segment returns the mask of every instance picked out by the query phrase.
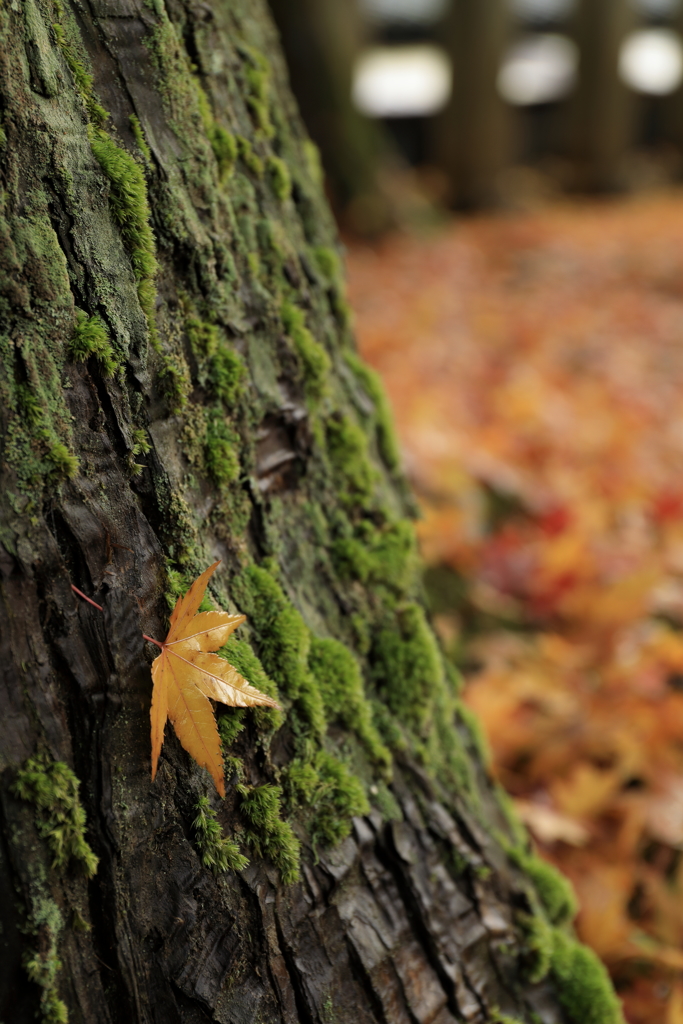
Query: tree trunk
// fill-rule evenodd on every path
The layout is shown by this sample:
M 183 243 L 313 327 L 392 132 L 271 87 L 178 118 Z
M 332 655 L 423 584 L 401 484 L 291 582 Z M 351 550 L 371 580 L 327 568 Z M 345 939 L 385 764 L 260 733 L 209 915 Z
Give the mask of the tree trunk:
M 637 23 L 636 5 L 627 0 L 581 0 L 574 22 L 574 33 L 580 52 L 579 80 L 577 89 L 568 106 L 568 153 L 577 162 L 579 187 L 592 190 L 610 191 L 622 185 L 624 159 L 634 144 L 638 96 L 620 80 L 618 68 L 620 49 L 627 34 Z
M 354 106 L 352 100 L 352 75 L 354 63 L 362 48 L 365 33 L 359 11 L 346 0 L 268 0 L 279 31 L 294 93 L 307 129 L 320 150 L 333 207 L 352 229 L 363 234 L 374 234 L 387 229 L 392 217 L 388 196 L 379 179 L 380 166 L 391 150 L 389 139 L 380 124 L 362 115 Z
M 565 883 L 534 856 L 487 774 L 452 671 L 444 664 L 423 612 L 409 506 L 382 389 L 354 352 L 333 224 L 321 194 L 318 166 L 291 99 L 274 32 L 262 1 L 14 0 L 0 9 L 2 123 L 0 297 L 2 462 L 0 568 L 3 603 L 0 846 L 0 1016 L 3 1020 L 116 1024 L 431 1022 L 508 1020 L 608 1024 L 621 1018 L 603 968 L 566 930 L 573 905 Z M 158 775 L 150 781 L 150 665 L 156 650 L 142 636 L 164 637 L 169 606 L 216 557 L 223 561 L 209 592 L 218 605 L 249 617 L 224 654 L 256 687 L 278 693 L 283 712 L 216 709 L 225 750 L 227 797 L 223 802 L 167 724 Z
M 499 174 L 510 164 L 512 152 L 512 131 L 511 116 L 497 89 L 497 78 L 510 35 L 511 19 L 508 3 L 503 0 L 454 0 L 446 30 L 448 48 L 453 60 L 453 88 L 449 105 L 434 121 L 434 140 L 436 159 L 450 177 L 453 205 L 463 208 L 474 208 L 496 204 Z

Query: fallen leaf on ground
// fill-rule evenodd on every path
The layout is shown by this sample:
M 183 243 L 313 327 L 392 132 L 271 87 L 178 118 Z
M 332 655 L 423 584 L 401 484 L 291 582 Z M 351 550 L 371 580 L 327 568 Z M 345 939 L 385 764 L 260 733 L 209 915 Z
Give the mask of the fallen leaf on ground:
M 519 816 L 536 838 L 545 843 L 552 843 L 561 841 L 573 846 L 583 846 L 589 841 L 590 835 L 587 829 L 574 818 L 558 812 L 552 808 L 524 800 L 515 800 L 515 807 Z
M 209 579 L 221 562 L 217 561 L 195 580 L 185 596 L 178 599 L 170 619 L 170 630 L 163 644 L 145 636 L 162 650 L 152 665 L 153 691 L 151 709 L 152 781 L 155 777 L 167 718 L 171 721 L 181 744 L 197 763 L 209 771 L 221 796 L 225 797 L 225 787 L 221 743 L 212 706 L 208 698 L 236 707 L 268 706 L 278 707 L 277 702 L 250 685 L 226 660 L 213 653 L 224 645 L 234 630 L 246 620 L 246 616 L 217 611 L 198 613 Z

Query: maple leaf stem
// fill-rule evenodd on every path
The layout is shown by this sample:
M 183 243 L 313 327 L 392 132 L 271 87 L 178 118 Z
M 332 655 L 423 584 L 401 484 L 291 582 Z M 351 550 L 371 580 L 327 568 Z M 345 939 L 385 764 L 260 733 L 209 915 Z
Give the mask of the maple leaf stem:
M 155 639 L 150 637 L 144 633 L 142 638 L 154 644 L 158 647 L 163 650 L 164 649 L 164 645 Z
M 88 603 L 97 609 L 101 612 L 103 611 L 103 607 L 90 598 L 75 586 L 71 583 L 71 589 L 80 597 Z

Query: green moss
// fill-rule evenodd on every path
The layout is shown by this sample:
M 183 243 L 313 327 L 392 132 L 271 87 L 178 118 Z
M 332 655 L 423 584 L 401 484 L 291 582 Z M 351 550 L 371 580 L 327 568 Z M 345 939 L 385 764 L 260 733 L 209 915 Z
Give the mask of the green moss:
M 310 647 L 310 633 L 298 611 L 285 596 L 279 584 L 264 568 L 250 565 L 235 582 L 235 592 L 244 611 L 258 634 L 262 662 L 267 673 L 276 681 L 281 692 L 296 704 L 295 713 L 301 718 L 304 730 L 313 736 L 322 737 L 327 729 L 322 698 L 308 667 L 308 658 Z
M 23 957 L 23 965 L 30 981 L 41 987 L 40 1014 L 42 1024 L 68 1024 L 69 1017 L 67 1007 L 59 997 L 58 988 L 58 976 L 62 966 L 58 953 L 58 937 L 62 927 L 61 915 L 57 906 L 51 900 L 41 899 L 35 901 L 30 918 L 31 929 L 39 938 L 39 950 L 28 953 Z
M 365 657 L 369 653 L 371 646 L 371 632 L 373 625 L 366 615 L 359 611 L 350 613 L 349 622 L 355 648 L 361 656 Z
M 355 658 L 345 645 L 334 639 L 313 639 L 309 659 L 309 667 L 315 678 L 321 693 L 328 721 L 340 720 L 346 728 L 354 731 L 362 742 L 372 760 L 390 775 L 392 760 L 390 752 L 383 743 L 373 722 L 371 706 L 366 698 L 359 666 Z
M 72 860 L 86 877 L 92 877 L 97 870 L 98 860 L 85 838 L 86 822 L 85 813 L 78 796 L 79 781 L 71 769 L 64 763 L 51 761 L 46 755 L 37 755 L 27 761 L 18 773 L 12 788 L 17 796 L 35 805 L 37 830 L 47 841 L 53 856 L 53 867 L 62 869 Z
M 138 299 L 147 319 L 150 339 L 155 348 L 159 344 L 155 313 L 156 291 L 154 283 L 157 271 L 156 248 L 150 222 L 150 212 L 145 181 L 142 169 L 127 151 L 119 147 L 103 129 L 90 127 L 89 134 L 92 151 L 110 182 L 110 208 L 130 255 L 134 273 L 138 286 Z
M 243 136 L 237 135 L 236 140 L 237 152 L 239 157 L 247 168 L 253 174 L 260 179 L 264 173 L 264 165 L 262 160 L 255 152 L 250 141 Z
M 220 335 L 216 325 L 203 321 L 195 316 L 189 316 L 185 321 L 185 328 L 193 353 L 198 360 L 208 359 L 216 353 L 219 345 Z
M 148 454 L 151 450 L 152 446 L 148 439 L 146 430 L 142 428 L 133 431 L 133 441 L 132 454 L 136 456 L 142 454 Z
M 215 124 L 209 136 L 209 140 L 218 165 L 219 177 L 223 183 L 231 175 L 238 155 L 238 150 L 235 138 L 230 132 L 221 125 Z
M 199 110 L 205 131 L 218 165 L 218 174 L 221 182 L 225 182 L 232 172 L 238 153 L 237 143 L 235 137 L 215 120 L 207 94 L 195 77 Z
M 56 980 L 57 974 L 62 965 L 56 953 L 49 952 L 45 954 L 36 954 L 26 959 L 24 965 L 30 980 L 40 985 L 42 989 L 40 1004 L 40 1013 L 43 1024 L 68 1024 L 69 1017 L 66 1005 L 57 995 Z
M 372 800 L 372 804 L 378 809 L 382 817 L 384 822 L 395 821 L 402 821 L 404 816 L 400 806 L 397 800 L 389 788 L 383 782 L 379 782 L 370 787 L 370 792 Z
M 558 926 L 574 919 L 578 908 L 576 897 L 570 882 L 556 868 L 533 853 L 518 847 L 509 846 L 505 849 L 510 858 L 531 880 L 550 921 Z
M 376 478 L 376 472 L 369 459 L 367 437 L 359 425 L 347 415 L 339 415 L 326 422 L 326 438 L 328 451 L 332 465 L 338 480 L 346 490 L 340 496 L 344 504 L 352 504 L 358 501 L 367 501 L 371 496 Z
M 382 740 L 389 749 L 397 752 L 406 751 L 408 746 L 405 734 L 384 703 L 377 700 L 370 701 L 373 715 L 373 721 Z
M 456 715 L 460 707 L 457 697 L 448 687 L 438 686 L 434 694 L 433 725 L 421 751 L 425 766 L 430 773 L 441 781 L 447 789 L 455 789 L 461 793 L 467 793 L 473 802 L 478 801 L 475 771 L 469 750 L 456 724 Z
M 554 935 L 551 969 L 560 1002 L 571 1024 L 623 1024 L 624 1020 L 620 1002 L 615 993 L 606 969 L 594 952 L 557 928 Z
M 302 805 L 311 809 L 308 825 L 312 843 L 326 846 L 335 845 L 348 836 L 351 830 L 353 817 L 369 813 L 369 804 L 361 782 L 343 762 L 325 750 L 319 750 L 312 761 L 295 760 L 286 768 L 285 777 L 290 802 L 295 805 Z
M 341 262 L 338 255 L 335 250 L 327 246 L 319 246 L 313 249 L 314 258 L 319 269 L 329 284 L 339 286 L 342 278 Z
M 276 156 L 272 155 L 268 157 L 266 166 L 268 174 L 268 179 L 273 191 L 280 202 L 284 202 L 290 198 L 292 187 L 291 176 L 287 165 L 284 160 Z
M 351 325 L 351 315 L 350 308 L 346 299 L 346 289 L 342 266 L 338 253 L 333 249 L 327 246 L 319 246 L 313 249 L 313 256 L 320 272 L 328 285 L 330 305 L 344 333 L 347 333 Z M 377 379 L 370 379 L 366 389 L 376 403 L 378 417 L 381 406 L 382 413 L 387 411 L 388 405 L 382 386 Z M 369 371 L 355 353 L 348 353 L 372 376 L 374 371 Z M 390 413 L 387 422 L 391 426 L 391 418 Z
M 189 401 L 183 412 L 183 425 L 179 440 L 179 446 L 182 452 L 192 466 L 202 472 L 206 472 L 205 457 L 205 450 L 207 427 L 210 410 L 202 404 Z
M 226 488 L 239 477 L 240 467 L 238 455 L 236 450 L 239 439 L 235 432 L 230 429 L 221 410 L 214 410 L 208 415 L 205 445 L 205 457 L 207 468 L 218 487 L 222 489 Z
M 341 328 L 344 342 L 353 346 L 353 340 L 349 333 L 352 321 L 351 311 L 346 296 L 346 285 L 342 263 L 338 252 L 329 246 L 317 246 L 312 249 L 313 260 L 326 284 L 331 308 Z M 378 391 L 386 405 L 386 400 L 381 385 L 372 380 L 367 390 L 374 399 Z M 347 353 L 366 370 L 365 366 L 356 354 L 352 351 Z M 350 360 L 349 365 L 354 366 Z
M 45 413 L 41 403 L 35 394 L 31 391 L 29 387 L 20 385 L 17 389 L 18 404 L 22 413 L 33 430 L 39 429 L 44 424 L 45 418 Z
M 222 744 L 226 748 L 230 747 L 238 735 L 245 727 L 245 723 L 246 713 L 245 709 L 232 709 L 231 711 L 223 714 L 218 721 L 218 728 Z
M 324 173 L 319 149 L 311 139 L 305 139 L 302 145 L 307 169 L 310 177 L 315 185 L 322 190 L 324 183 Z
M 392 410 L 380 377 L 354 352 L 346 352 L 345 357 L 347 363 L 358 379 L 375 406 L 374 420 L 378 447 L 381 456 L 388 469 L 395 471 L 400 467 L 400 449 L 395 430 Z
M 245 775 L 244 762 L 237 756 L 224 755 L 224 774 L 227 780 L 231 780 L 235 778 L 238 783 L 243 782 Z
M 269 66 L 266 59 L 263 55 L 259 55 L 261 59 L 257 59 L 252 63 L 245 65 L 245 77 L 250 89 L 251 94 L 260 99 L 263 103 L 267 103 L 269 98 L 268 94 L 269 78 Z
M 492 1009 L 488 1024 L 522 1024 L 524 1023 L 517 1018 L 511 1017 L 500 1012 L 496 1007 Z
M 344 763 L 325 751 L 320 751 L 316 758 L 315 765 L 320 781 L 319 786 L 313 801 L 314 813 L 311 825 L 311 840 L 313 844 L 333 845 L 343 840 L 351 832 L 352 817 L 366 815 L 370 810 L 367 798 L 361 782 Z
M 84 934 L 88 933 L 92 931 L 92 926 L 82 915 L 78 907 L 72 907 L 70 926 L 72 930 L 77 933 Z
M 252 789 L 240 783 L 237 788 L 241 796 L 240 810 L 250 826 L 245 835 L 247 841 L 259 856 L 267 856 L 280 871 L 284 884 L 292 884 L 299 879 L 300 844 L 294 833 L 290 824 L 281 818 L 281 805 L 282 791 L 280 787 L 266 784 Z
M 76 323 L 73 335 L 69 345 L 69 353 L 72 359 L 77 362 L 86 362 L 92 355 L 100 362 L 104 376 L 112 376 L 119 364 L 112 347 L 110 337 L 105 323 L 97 313 L 90 317 L 80 309 L 76 311 Z
M 210 358 L 209 373 L 209 378 L 213 392 L 228 407 L 233 407 L 242 394 L 247 373 L 246 368 L 239 355 L 220 341 L 217 348 Z
M 314 678 L 311 673 L 307 671 L 302 678 L 300 691 L 291 716 L 291 720 L 295 730 L 321 741 L 327 731 L 327 724 L 322 699 Z
M 266 569 L 253 565 L 248 567 L 237 580 L 235 588 L 241 606 L 259 635 L 262 659 L 265 669 L 273 678 L 282 680 L 281 691 L 291 699 L 297 699 L 301 688 L 301 678 L 307 670 L 307 661 L 310 644 L 310 635 L 301 617 L 285 596 L 279 584 Z
M 244 48 L 248 61 L 244 67 L 244 71 L 248 93 L 246 101 L 255 123 L 257 129 L 264 133 L 267 137 L 272 137 L 274 132 L 269 113 L 270 95 L 270 67 L 265 57 L 251 48 Z
M 295 759 L 287 767 L 283 773 L 289 801 L 293 805 L 312 805 L 315 795 L 320 784 L 320 778 L 313 763 Z
M 64 27 L 58 23 L 52 25 L 57 44 L 72 74 L 77 91 L 85 106 L 92 124 L 103 126 L 110 115 L 99 103 L 94 96 L 93 87 L 93 77 L 87 69 L 85 63 L 85 54 L 77 52 L 76 47 L 71 41 L 67 40 Z
M 189 316 L 185 322 L 185 327 L 193 353 L 200 365 L 200 383 L 208 385 L 214 394 L 228 407 L 234 406 L 243 393 L 245 380 L 247 376 L 246 368 L 240 356 L 225 343 L 218 328 L 213 324 L 201 320 L 195 316 Z
M 250 252 L 247 256 L 247 264 L 254 283 L 257 289 L 261 287 L 260 279 L 262 275 L 262 268 L 259 254 L 256 252 Z
M 60 477 L 71 479 L 75 478 L 79 472 L 80 464 L 78 457 L 69 451 L 66 445 L 61 442 L 56 442 L 50 447 L 47 457 L 52 464 L 56 474 Z
M 199 797 L 195 807 L 197 813 L 193 823 L 196 844 L 200 853 L 202 864 L 213 871 L 215 875 L 231 870 L 236 871 L 243 870 L 249 863 L 248 859 L 240 853 L 238 844 L 233 840 L 223 836 L 221 826 L 217 818 L 216 813 L 210 805 L 207 796 Z
M 369 521 L 363 521 L 357 528 L 355 537 L 343 537 L 332 544 L 331 552 L 336 571 L 341 579 L 358 580 L 365 584 L 381 584 L 389 587 L 400 595 L 405 593 L 413 582 L 417 565 L 417 555 L 413 523 L 408 520 L 400 520 L 378 529 Z
M 496 800 L 505 819 L 512 839 L 512 845 L 522 848 L 527 848 L 529 841 L 528 833 L 516 810 L 512 798 L 497 781 L 494 785 L 494 793 Z M 506 841 L 502 844 L 507 850 L 508 844 L 507 837 L 505 837 Z
M 524 938 L 524 976 L 532 984 L 540 983 L 547 975 L 550 969 L 554 945 L 554 938 L 553 929 L 542 914 L 529 914 L 519 913 L 518 918 Z
M 315 340 L 305 324 L 305 315 L 299 308 L 286 300 L 281 307 L 281 317 L 285 330 L 292 341 L 303 368 L 304 378 L 307 393 L 310 398 L 317 400 L 321 398 L 327 389 L 331 364 L 329 356 L 323 346 Z
M 418 734 L 425 734 L 431 725 L 436 694 L 444 687 L 443 667 L 436 640 L 426 620 L 423 608 L 411 602 L 399 610 L 393 622 L 379 630 L 371 653 L 373 677 L 389 708 L 401 722 Z
M 219 651 L 248 682 L 262 692 L 276 700 L 280 699 L 277 686 L 266 673 L 259 659 L 248 642 L 236 638 L 232 636 L 224 648 Z M 284 712 L 279 708 L 255 708 L 252 712 L 258 727 L 264 731 L 276 732 L 284 722 Z
M 129 116 L 129 122 L 138 147 L 147 165 L 152 165 L 152 155 L 149 147 L 146 141 L 142 127 L 138 118 L 134 113 Z
M 10 445 L 6 446 L 8 461 L 17 462 L 32 484 L 43 478 L 46 471 L 46 464 L 38 461 L 33 453 L 30 438 L 24 431 L 25 425 L 29 426 L 33 438 L 45 445 L 47 466 L 56 479 L 64 478 L 69 479 L 76 477 L 80 467 L 79 460 L 62 441 L 57 440 L 56 432 L 50 421 L 50 403 L 45 399 L 42 387 L 38 396 L 28 385 L 18 385 L 15 392 L 16 410 L 19 414 L 9 432 L 13 440 L 13 444 L 17 450 L 21 441 L 28 442 L 22 458 L 17 459 Z M 26 457 L 30 451 L 31 463 Z
M 179 571 L 169 562 L 166 567 L 166 590 L 165 597 L 170 609 L 174 608 L 179 598 L 184 596 L 198 575 L 196 567 L 186 572 Z M 207 591 L 198 609 L 201 612 L 215 610 L 215 605 Z
M 187 589 L 184 585 L 184 577 L 182 573 L 169 565 L 166 570 L 166 588 L 165 598 L 170 609 L 174 608 L 178 599 L 183 596 Z
M 261 251 L 263 252 L 270 268 L 271 272 L 275 273 L 280 270 L 285 260 L 284 241 L 282 227 L 279 223 L 269 218 L 261 218 L 256 225 L 256 233 Z
M 166 399 L 171 413 L 177 414 L 185 408 L 190 387 L 189 375 L 172 356 L 165 356 L 162 360 L 158 375 L 158 383 L 160 391 Z
M 373 568 L 373 562 L 372 553 L 364 542 L 355 537 L 344 537 L 333 542 L 330 551 L 334 567 L 340 579 L 347 581 L 356 580 L 365 584 L 370 580 Z

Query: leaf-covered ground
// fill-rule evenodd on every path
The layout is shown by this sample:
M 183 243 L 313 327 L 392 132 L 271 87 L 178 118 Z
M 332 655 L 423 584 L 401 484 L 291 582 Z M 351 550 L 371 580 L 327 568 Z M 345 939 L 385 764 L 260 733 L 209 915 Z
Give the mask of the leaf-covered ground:
M 672 195 L 619 203 L 574 205 L 527 214 L 456 222 L 429 238 L 397 236 L 374 248 L 352 246 L 348 255 L 351 292 L 362 354 L 382 373 L 394 405 L 408 469 L 420 495 L 424 517 L 419 527 L 439 631 L 468 677 L 467 698 L 483 719 L 491 745 L 494 771 L 511 792 L 541 851 L 572 878 L 580 899 L 579 933 L 609 964 L 632 1024 L 682 1024 L 683 1015 L 683 196 Z

